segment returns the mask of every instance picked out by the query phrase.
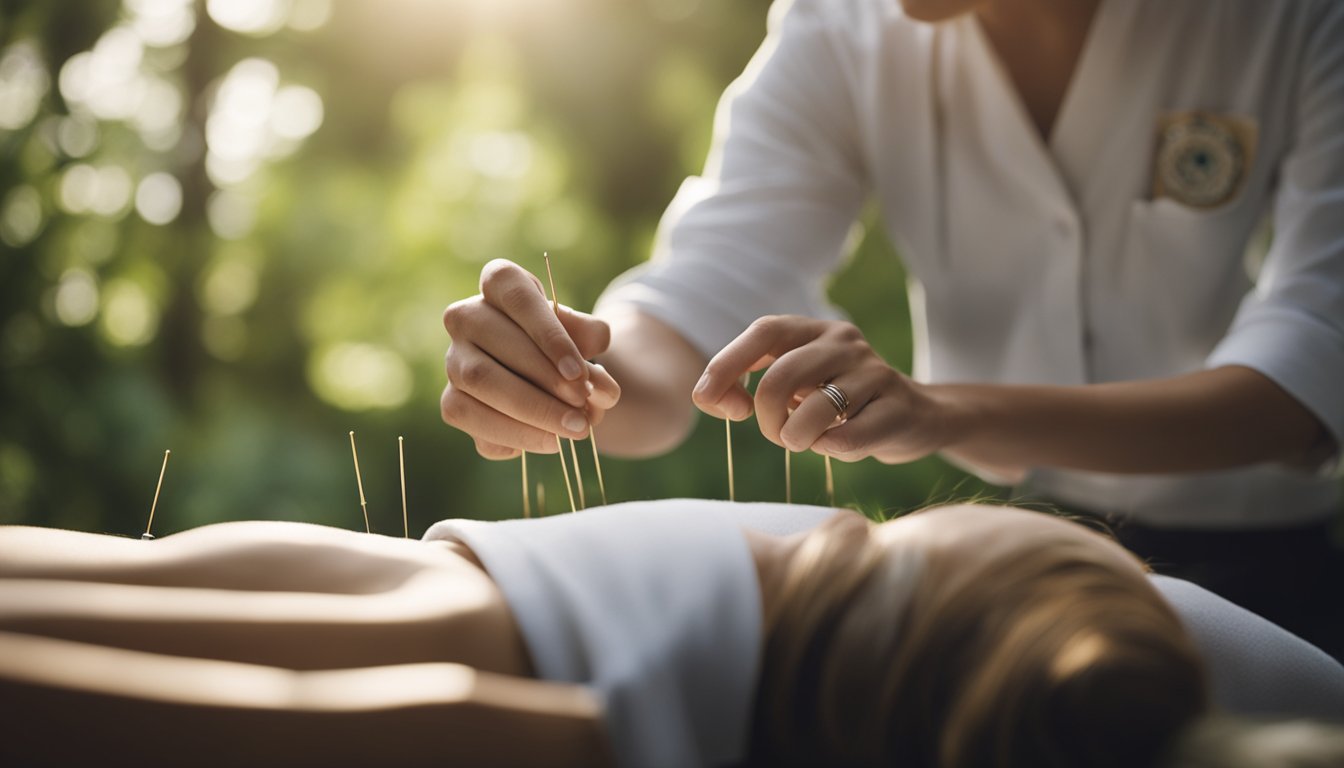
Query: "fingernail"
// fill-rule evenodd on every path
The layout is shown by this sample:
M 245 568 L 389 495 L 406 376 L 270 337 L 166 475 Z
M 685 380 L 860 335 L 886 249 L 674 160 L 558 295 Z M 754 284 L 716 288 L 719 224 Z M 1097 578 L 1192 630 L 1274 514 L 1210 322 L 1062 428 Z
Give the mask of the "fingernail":
M 707 387 L 709 378 L 707 372 L 698 380 L 693 390 L 693 394 L 702 394 Z
M 587 425 L 587 420 L 582 414 L 576 411 L 569 411 L 562 419 L 562 426 L 567 430 L 573 433 L 582 433 L 586 431 Z
M 574 380 L 580 377 L 582 373 L 582 369 L 578 360 L 570 355 L 561 359 L 558 365 L 558 370 L 565 379 L 570 380 Z

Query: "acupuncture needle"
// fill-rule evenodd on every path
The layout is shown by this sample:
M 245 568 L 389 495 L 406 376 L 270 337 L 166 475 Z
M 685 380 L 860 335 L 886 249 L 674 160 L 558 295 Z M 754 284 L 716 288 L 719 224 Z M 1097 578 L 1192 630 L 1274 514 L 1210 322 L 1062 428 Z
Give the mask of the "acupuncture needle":
M 152 540 L 155 538 L 151 533 L 152 524 L 164 477 L 166 472 L 166 468 L 171 452 L 170 450 L 165 450 L 161 470 L 153 500 L 150 513 L 145 532 L 141 536 L 141 540 Z

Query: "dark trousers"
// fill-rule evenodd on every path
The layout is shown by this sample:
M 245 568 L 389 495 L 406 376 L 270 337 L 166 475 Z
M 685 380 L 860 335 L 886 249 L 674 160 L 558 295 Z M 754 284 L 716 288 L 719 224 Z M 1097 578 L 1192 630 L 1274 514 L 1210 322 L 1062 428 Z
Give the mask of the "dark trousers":
M 1126 521 L 1111 524 L 1119 541 L 1151 566 L 1156 573 L 1181 578 L 1195 583 L 1275 623 L 1310 642 L 1344 663 L 1344 549 L 1332 540 L 1333 521 L 1301 527 L 1237 531 L 1213 531 L 1157 528 Z

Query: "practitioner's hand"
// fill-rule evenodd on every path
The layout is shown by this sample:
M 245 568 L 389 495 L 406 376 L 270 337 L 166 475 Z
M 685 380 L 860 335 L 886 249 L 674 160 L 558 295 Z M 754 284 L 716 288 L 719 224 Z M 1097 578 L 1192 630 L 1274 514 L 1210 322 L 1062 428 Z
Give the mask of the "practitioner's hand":
M 481 294 L 450 305 L 444 312 L 444 324 L 452 340 L 446 358 L 447 384 L 440 399 L 443 421 L 473 436 L 479 454 L 492 460 L 516 457 L 521 450 L 550 454 L 557 450 L 555 435 L 578 438 L 587 436 L 590 422 L 597 423 L 620 397 L 620 387 L 601 366 L 585 361 L 607 349 L 611 332 L 606 322 L 561 305 L 558 319 L 538 279 L 514 263 L 496 259 L 483 267 L 480 283 Z
M 888 365 L 869 345 L 860 330 L 851 323 L 794 316 L 770 316 L 759 319 L 715 356 L 708 364 L 693 393 L 693 401 L 702 411 L 718 417 L 741 421 L 755 411 L 761 431 L 771 442 L 796 452 L 810 450 L 849 462 L 872 456 L 887 463 L 911 461 L 943 448 L 938 403 L 919 385 Z M 848 397 L 847 420 L 841 421 L 833 403 L 817 386 L 830 381 Z M 768 367 L 752 397 L 738 381 L 743 373 Z

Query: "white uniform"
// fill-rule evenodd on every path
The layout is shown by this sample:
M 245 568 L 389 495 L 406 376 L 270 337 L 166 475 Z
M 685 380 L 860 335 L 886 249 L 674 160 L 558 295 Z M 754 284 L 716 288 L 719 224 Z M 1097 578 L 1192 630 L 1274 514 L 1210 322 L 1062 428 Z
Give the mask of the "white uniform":
M 970 15 L 932 26 L 905 19 L 896 0 L 800 0 L 775 4 L 766 43 L 719 107 L 714 148 L 703 176 L 688 179 L 666 212 L 653 260 L 615 283 L 602 304 L 630 303 L 674 327 L 710 356 L 762 314 L 832 315 L 825 298 L 826 279 L 842 263 L 844 240 L 866 199 L 874 196 L 908 269 L 916 343 L 915 377 L 923 381 L 1080 384 L 1162 377 L 1235 363 L 1261 371 L 1298 399 L 1344 443 L 1344 3 L 1331 0 L 1108 0 L 1099 9 L 1048 143 L 1042 142 L 979 24 Z M 1156 526 L 1250 528 L 1318 521 L 1337 509 L 1339 489 L 1333 477 L 1267 466 L 1180 476 L 1125 476 L 1043 469 L 1029 475 L 1027 490 L 1090 510 L 1127 515 Z M 1196 111 L 1252 129 L 1250 139 L 1234 146 L 1242 160 L 1225 200 L 1201 209 L 1152 195 L 1159 158 L 1158 127 L 1165 114 Z M 1274 242 L 1262 266 L 1245 263 L 1246 244 L 1266 215 L 1272 215 Z

